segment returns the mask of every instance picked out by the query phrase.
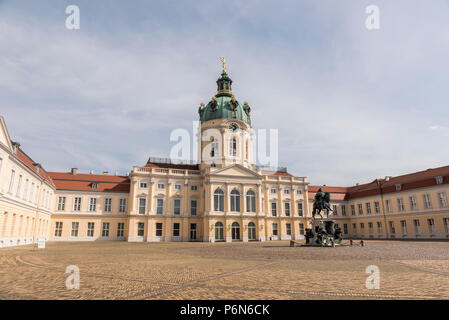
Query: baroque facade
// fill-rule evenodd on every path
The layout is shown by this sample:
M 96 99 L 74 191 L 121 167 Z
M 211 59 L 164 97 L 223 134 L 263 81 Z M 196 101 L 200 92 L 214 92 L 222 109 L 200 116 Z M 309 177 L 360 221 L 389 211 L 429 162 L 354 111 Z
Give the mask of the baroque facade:
M 370 183 L 347 188 L 309 185 L 306 178 L 291 175 L 286 169 L 270 169 L 254 165 L 252 150 L 251 108 L 248 103 L 238 101 L 232 92 L 232 81 L 224 69 L 217 82 L 217 91 L 207 105 L 201 104 L 198 110 L 201 124 L 198 134 L 198 163 L 173 162 L 167 159 L 150 158 L 144 166 L 134 166 L 128 176 L 80 173 L 75 167 L 69 172 L 48 172 L 24 153 L 19 144 L 11 141 L 4 120 L 0 116 L 0 247 L 31 243 L 39 238 L 58 241 L 83 241 L 106 240 L 137 241 L 258 241 L 290 239 L 303 239 L 305 231 L 310 225 L 314 194 L 320 188 L 331 193 L 333 216 L 347 238 L 445 239 L 449 237 L 449 209 L 447 197 L 449 190 L 449 166 L 396 177 L 377 179 Z

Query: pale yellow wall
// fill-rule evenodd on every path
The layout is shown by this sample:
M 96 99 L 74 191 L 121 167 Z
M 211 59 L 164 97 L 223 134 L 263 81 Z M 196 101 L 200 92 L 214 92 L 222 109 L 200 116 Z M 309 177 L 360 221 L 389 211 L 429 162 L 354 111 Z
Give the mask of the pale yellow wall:
M 449 198 L 449 188 L 448 184 L 384 194 L 382 200 L 380 195 L 360 198 L 352 200 L 346 201 L 347 207 L 347 217 L 340 216 L 336 218 L 341 227 L 346 223 L 348 227 L 350 237 L 370 237 L 368 223 L 373 223 L 373 231 L 371 235 L 374 238 L 380 238 L 391 237 L 389 222 L 392 221 L 395 227 L 395 238 L 448 238 L 449 234 L 444 225 L 444 218 L 449 219 L 449 207 L 440 207 L 437 196 L 439 192 L 443 192 Z M 423 194 L 429 194 L 431 198 L 432 208 L 424 208 Z M 434 219 L 435 226 L 435 230 L 433 234 L 430 233 L 427 219 Z M 415 195 L 417 207 L 416 209 L 411 209 L 409 197 Z M 399 211 L 397 199 L 402 197 L 405 211 Z M 420 230 L 419 234 L 415 233 L 414 220 L 419 220 L 420 224 Z M 391 212 L 387 212 L 385 206 L 385 200 L 391 200 Z M 378 201 L 380 205 L 380 213 L 376 214 L 374 208 L 374 201 Z M 366 208 L 366 203 L 371 203 L 372 213 L 367 215 Z M 351 203 L 355 205 L 356 215 L 352 217 L 350 207 Z M 401 221 L 406 221 L 406 232 L 404 235 L 401 225 Z M 377 222 L 382 222 L 382 233 L 378 233 Z M 358 204 L 362 204 L 363 208 L 363 215 L 359 215 Z M 365 229 L 365 234 L 361 233 L 361 223 L 364 223 Z M 356 230 L 352 227 L 355 222 Z M 381 204 L 383 199 L 384 207 Z

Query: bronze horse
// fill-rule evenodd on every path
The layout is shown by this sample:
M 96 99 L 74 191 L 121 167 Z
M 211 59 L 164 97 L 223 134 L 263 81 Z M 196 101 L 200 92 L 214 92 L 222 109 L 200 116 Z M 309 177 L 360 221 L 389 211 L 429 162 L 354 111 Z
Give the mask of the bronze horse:
M 330 193 L 328 192 L 323 193 L 320 188 L 319 192 L 317 192 L 313 206 L 312 216 L 314 219 L 315 215 L 319 215 L 322 219 L 321 211 L 325 211 L 328 219 L 329 215 L 329 211 L 333 211 L 330 207 Z

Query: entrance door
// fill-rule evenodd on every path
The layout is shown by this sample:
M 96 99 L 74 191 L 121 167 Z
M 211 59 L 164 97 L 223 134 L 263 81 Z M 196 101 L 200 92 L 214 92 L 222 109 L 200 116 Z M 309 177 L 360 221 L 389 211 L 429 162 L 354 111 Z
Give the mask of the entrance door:
M 232 225 L 232 240 L 240 240 L 240 227 L 238 223 L 236 222 L 235 221 Z
M 197 236 L 197 225 L 196 223 L 192 223 L 190 226 L 190 240 L 196 240 Z
M 251 221 L 248 225 L 248 239 L 249 241 L 253 241 L 256 240 L 256 227 L 254 223 L 252 222 Z

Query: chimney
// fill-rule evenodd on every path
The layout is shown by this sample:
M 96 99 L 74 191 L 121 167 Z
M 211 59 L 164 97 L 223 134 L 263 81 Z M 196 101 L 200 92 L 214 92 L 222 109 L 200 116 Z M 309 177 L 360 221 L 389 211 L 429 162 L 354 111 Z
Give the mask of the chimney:
M 71 168 L 71 173 L 72 175 L 76 175 L 78 172 L 78 168 Z
M 103 175 L 108 175 L 108 171 L 103 171 Z

